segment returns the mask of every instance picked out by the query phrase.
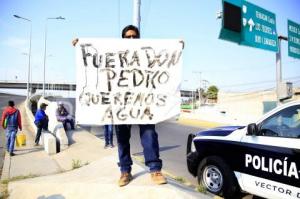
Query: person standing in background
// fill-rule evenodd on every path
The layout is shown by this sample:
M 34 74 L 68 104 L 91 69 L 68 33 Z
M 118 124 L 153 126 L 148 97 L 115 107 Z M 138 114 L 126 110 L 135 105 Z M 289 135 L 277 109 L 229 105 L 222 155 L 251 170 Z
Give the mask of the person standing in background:
M 1 120 L 2 122 L 2 126 L 6 131 L 6 143 L 7 151 L 9 152 L 10 156 L 14 156 L 15 155 L 14 150 L 15 140 L 18 129 L 19 127 L 20 131 L 22 130 L 21 115 L 19 110 L 14 107 L 14 101 L 10 101 L 12 100 L 8 101 L 8 107 L 5 108 L 2 114 Z
M 113 142 L 113 125 L 109 124 L 111 125 L 104 125 L 104 130 L 105 144 L 104 148 L 108 148 L 109 147 L 113 148 L 114 147 Z
M 48 117 L 45 112 L 46 108 L 48 105 L 44 103 L 43 102 L 40 106 L 40 109 L 38 109 L 35 115 L 35 120 L 34 122 L 37 128 L 37 131 L 35 139 L 35 146 L 38 146 L 40 138 L 42 131 L 43 130 L 48 131 L 48 124 L 49 120 Z

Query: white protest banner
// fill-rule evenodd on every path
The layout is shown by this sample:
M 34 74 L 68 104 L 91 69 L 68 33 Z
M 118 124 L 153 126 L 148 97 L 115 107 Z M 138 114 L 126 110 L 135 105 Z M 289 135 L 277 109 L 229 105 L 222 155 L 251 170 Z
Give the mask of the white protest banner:
M 76 46 L 77 81 L 76 90 L 76 121 L 80 124 L 96 125 L 111 124 L 154 124 L 170 118 L 180 113 L 180 91 L 183 42 L 179 40 L 145 39 L 83 39 L 81 38 Z

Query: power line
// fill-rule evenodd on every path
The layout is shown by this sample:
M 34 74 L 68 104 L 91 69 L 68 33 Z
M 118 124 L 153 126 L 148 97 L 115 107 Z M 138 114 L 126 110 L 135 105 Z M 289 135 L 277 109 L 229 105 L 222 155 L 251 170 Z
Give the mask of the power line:
M 228 69 L 220 70 L 202 70 L 202 72 L 207 73 L 224 72 L 241 71 L 246 71 L 253 70 L 253 68 L 245 67 L 237 67 Z M 262 66 L 255 67 L 258 68 L 261 70 L 264 69 L 266 70 L 266 69 L 270 70 L 273 69 L 275 70 L 274 65 L 268 65 L 261 67 Z M 283 63 L 284 66 L 287 65 L 293 64 L 299 62 L 299 60 L 292 60 L 294 61 L 290 61 Z
M 277 81 L 273 80 L 265 80 L 267 81 L 252 82 L 247 83 L 237 84 L 230 85 L 220 86 L 220 88 L 235 87 L 247 86 L 251 85 L 264 84 L 269 83 L 273 83 Z M 285 80 L 287 80 L 300 79 L 300 76 L 297 76 L 293 77 L 285 78 Z

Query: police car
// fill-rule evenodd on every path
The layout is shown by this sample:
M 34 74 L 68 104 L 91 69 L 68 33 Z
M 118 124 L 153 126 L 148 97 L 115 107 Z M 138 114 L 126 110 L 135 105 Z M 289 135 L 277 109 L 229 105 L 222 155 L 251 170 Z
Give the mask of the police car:
M 256 123 L 249 124 L 248 126 L 231 126 L 221 127 L 204 131 L 189 135 L 187 146 L 187 164 L 189 172 L 193 175 L 198 177 L 198 182 L 211 193 L 227 198 L 237 198 L 241 196 L 241 192 L 245 192 L 262 197 L 269 198 L 283 198 L 281 199 L 295 198 L 300 199 L 300 101 L 296 101 L 277 107 L 265 115 Z

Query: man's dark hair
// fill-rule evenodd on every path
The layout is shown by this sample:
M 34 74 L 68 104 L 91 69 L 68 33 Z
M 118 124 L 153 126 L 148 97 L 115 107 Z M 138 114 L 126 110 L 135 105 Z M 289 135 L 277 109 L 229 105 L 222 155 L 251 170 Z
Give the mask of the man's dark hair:
M 13 103 L 15 102 L 11 100 L 9 101 L 8 102 L 8 106 L 14 107 L 12 106 L 16 105 Z
M 129 25 L 125 27 L 122 31 L 122 38 L 124 38 L 127 31 L 132 30 L 136 32 L 137 36 L 137 38 L 140 38 L 140 34 L 139 30 L 136 26 L 132 25 Z

